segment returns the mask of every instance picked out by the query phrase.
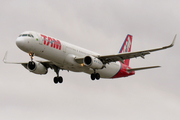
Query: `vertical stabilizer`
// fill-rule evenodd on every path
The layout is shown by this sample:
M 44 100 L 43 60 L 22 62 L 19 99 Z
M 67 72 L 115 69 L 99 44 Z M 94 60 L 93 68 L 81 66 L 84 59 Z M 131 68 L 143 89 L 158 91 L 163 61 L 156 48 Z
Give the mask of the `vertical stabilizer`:
M 119 52 L 120 53 L 131 52 L 132 40 L 132 35 L 130 35 L 128 34 Z M 126 59 L 124 62 L 125 64 L 129 66 L 130 59 Z

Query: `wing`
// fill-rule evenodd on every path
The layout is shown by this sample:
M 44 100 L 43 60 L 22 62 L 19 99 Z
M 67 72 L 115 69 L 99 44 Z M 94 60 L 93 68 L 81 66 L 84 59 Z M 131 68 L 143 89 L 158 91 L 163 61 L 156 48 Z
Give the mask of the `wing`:
M 61 69 L 59 67 L 54 64 L 52 63 L 54 62 L 48 61 L 36 61 L 39 62 L 44 65 L 48 70 L 48 68 L 55 69 Z M 19 63 L 27 69 L 27 64 L 29 63 Z
M 54 62 L 48 61 L 36 61 L 39 62 L 45 66 L 46 68 L 57 69 L 62 69 L 64 68 L 60 68 L 53 63 Z M 20 64 L 26 68 L 27 70 L 27 66 L 28 62 L 11 62 L 7 61 L 7 58 L 8 50 L 5 54 L 3 61 L 4 63 L 11 64 Z
M 177 35 L 175 35 L 175 36 L 172 43 L 170 45 L 159 48 L 146 50 L 134 52 L 129 52 L 116 54 L 114 55 L 107 55 L 97 56 L 97 58 L 98 58 L 104 63 L 102 64 L 106 64 L 111 62 L 122 61 L 120 62 L 124 63 L 124 60 L 127 59 L 135 58 L 140 57 L 144 58 L 144 56 L 150 54 L 152 52 L 153 52 L 166 49 L 171 47 L 173 46 Z M 75 58 L 75 61 L 80 64 L 83 63 L 83 59 L 85 58 Z

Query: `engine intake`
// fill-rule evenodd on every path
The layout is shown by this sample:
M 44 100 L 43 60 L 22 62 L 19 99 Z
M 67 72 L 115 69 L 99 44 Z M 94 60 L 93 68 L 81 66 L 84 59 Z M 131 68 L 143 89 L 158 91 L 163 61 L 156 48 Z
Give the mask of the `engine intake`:
M 85 65 L 93 69 L 102 69 L 103 68 L 103 64 L 98 58 L 91 56 L 86 56 L 83 61 L 84 65 Z
M 48 72 L 46 67 L 42 64 L 39 62 L 33 61 L 29 61 L 27 65 L 27 69 L 31 72 L 32 72 L 36 74 L 46 74 Z
M 33 71 L 36 67 L 36 66 L 35 62 L 31 61 L 27 64 L 29 70 Z
M 86 56 L 84 59 L 84 61 L 87 66 L 91 64 L 92 62 L 92 58 L 90 56 Z

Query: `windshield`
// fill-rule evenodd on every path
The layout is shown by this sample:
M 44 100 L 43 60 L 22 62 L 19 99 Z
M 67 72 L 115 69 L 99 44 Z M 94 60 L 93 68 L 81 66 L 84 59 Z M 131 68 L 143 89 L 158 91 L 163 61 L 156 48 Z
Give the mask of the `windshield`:
M 22 34 L 18 36 L 21 37 L 25 37 L 26 36 L 34 38 L 35 37 L 31 34 Z

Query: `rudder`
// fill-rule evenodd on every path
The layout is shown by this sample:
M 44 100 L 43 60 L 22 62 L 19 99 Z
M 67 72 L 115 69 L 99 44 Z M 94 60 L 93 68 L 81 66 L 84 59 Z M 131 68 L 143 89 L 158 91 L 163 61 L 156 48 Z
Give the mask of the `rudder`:
M 119 52 L 120 53 L 131 52 L 132 40 L 132 35 L 129 35 L 128 33 L 127 37 L 126 37 L 124 42 Z M 130 59 L 126 59 L 124 62 L 124 65 L 125 63 L 128 67 L 129 65 Z

